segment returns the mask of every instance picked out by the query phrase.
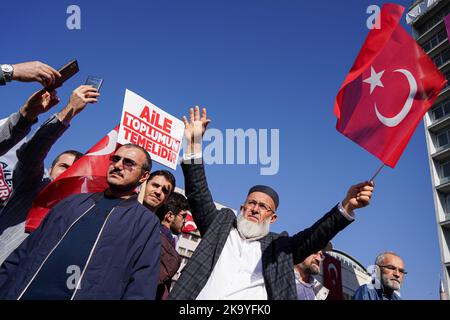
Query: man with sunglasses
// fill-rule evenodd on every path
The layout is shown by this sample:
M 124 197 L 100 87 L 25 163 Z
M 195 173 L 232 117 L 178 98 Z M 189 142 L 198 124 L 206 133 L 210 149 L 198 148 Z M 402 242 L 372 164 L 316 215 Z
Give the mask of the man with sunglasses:
M 95 299 L 115 300 L 122 299 L 154 299 L 160 269 L 160 232 L 158 218 L 137 201 L 136 188 L 149 177 L 151 166 L 151 159 L 148 153 L 142 148 L 133 144 L 126 144 L 116 150 L 107 171 L 108 188 L 102 193 L 72 195 L 59 202 L 48 214 L 40 225 L 8 258 L 0 268 L 0 299 L 50 300 Z
M 374 186 L 372 182 L 365 182 L 351 187 L 344 199 L 311 227 L 290 237 L 285 232 L 278 234 L 269 232 L 270 227 L 277 219 L 276 211 L 279 204 L 279 197 L 276 191 L 269 186 L 259 185 L 251 187 L 237 217 L 231 209 L 225 208 L 217 210 L 207 184 L 202 158 L 202 137 L 210 120 L 206 116 L 206 108 L 200 116 L 200 110 L 197 106 L 194 111 L 191 107 L 189 114 L 190 121 L 183 117 L 187 147 L 182 166 L 185 181 L 186 195 L 196 224 L 202 236 L 202 240 L 169 294 L 169 299 L 186 300 L 198 299 L 271 300 L 297 300 L 297 294 L 294 273 L 294 264 L 298 264 L 311 254 L 325 247 L 332 238 L 354 220 L 353 210 L 369 205 Z
M 404 268 L 404 263 L 400 256 L 393 252 L 383 252 L 376 257 L 375 266 L 377 270 L 377 278 L 371 283 L 360 286 L 353 296 L 353 300 L 401 300 L 399 293 L 404 277 L 407 273 Z
M 186 197 L 177 192 L 173 192 L 168 199 L 156 212 L 157 215 L 161 223 L 161 262 L 160 275 L 157 293 L 157 300 L 165 300 L 169 293 L 172 282 L 172 277 L 175 275 L 179 268 L 181 263 L 181 258 L 176 250 L 176 245 L 175 236 L 180 234 L 184 225 L 186 217 L 188 213 L 189 207 Z

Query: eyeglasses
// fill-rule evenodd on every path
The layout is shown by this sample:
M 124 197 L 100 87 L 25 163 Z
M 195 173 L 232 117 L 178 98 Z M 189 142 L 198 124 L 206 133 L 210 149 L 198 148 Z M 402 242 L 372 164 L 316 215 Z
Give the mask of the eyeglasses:
M 255 200 L 250 200 L 246 202 L 246 204 L 247 206 L 252 209 L 256 207 L 257 204 L 259 208 L 261 212 L 262 213 L 270 212 L 274 212 L 269 206 L 262 202 L 258 202 Z
M 134 160 L 116 155 L 111 155 L 110 158 L 110 162 L 113 164 L 120 162 L 122 160 L 123 167 L 126 169 L 131 171 L 134 167 L 143 167 L 137 164 Z
M 403 270 L 405 269 L 394 267 L 396 266 L 390 265 L 379 265 L 380 268 L 384 268 L 388 269 L 392 271 L 398 270 L 399 273 L 403 275 L 406 275 L 407 273 L 407 271 Z

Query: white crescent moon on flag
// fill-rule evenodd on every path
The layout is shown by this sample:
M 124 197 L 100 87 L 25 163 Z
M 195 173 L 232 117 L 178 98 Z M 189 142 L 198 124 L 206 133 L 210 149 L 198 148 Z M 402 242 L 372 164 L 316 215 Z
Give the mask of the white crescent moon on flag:
M 375 104 L 375 111 L 378 118 L 383 124 L 389 127 L 394 127 L 398 125 L 407 115 L 410 111 L 417 91 L 417 84 L 415 79 L 411 72 L 405 69 L 398 69 L 393 72 L 399 72 L 403 74 L 407 79 L 409 84 L 410 90 L 409 95 L 402 109 L 396 116 L 389 118 L 382 115 L 378 110 L 376 103 Z
M 330 276 L 334 273 L 330 272 L 333 270 L 336 277 L 333 277 L 332 281 L 334 286 L 335 285 L 337 284 L 337 277 L 336 279 L 337 275 L 338 277 L 337 270 L 336 266 L 332 263 L 331 262 L 328 266 L 328 272 Z
M 192 221 L 187 221 L 184 223 L 184 227 L 190 226 L 196 228 L 197 228 L 195 223 Z
M 90 153 L 89 153 L 84 156 L 100 156 L 107 155 L 115 151 L 116 144 L 117 142 L 117 138 L 118 134 L 116 130 L 112 130 L 112 131 L 108 133 L 108 144 L 103 149 Z

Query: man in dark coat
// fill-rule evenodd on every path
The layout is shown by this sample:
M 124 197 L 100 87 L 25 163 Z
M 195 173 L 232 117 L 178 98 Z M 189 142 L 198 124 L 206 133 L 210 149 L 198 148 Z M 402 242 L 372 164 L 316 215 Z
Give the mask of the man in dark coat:
M 185 178 L 186 193 L 194 219 L 202 236 L 202 240 L 169 295 L 169 299 L 257 299 L 296 300 L 297 296 L 293 266 L 303 261 L 307 256 L 322 249 L 336 234 L 354 221 L 353 210 L 368 205 L 372 196 L 373 182 L 365 182 L 351 187 L 344 200 L 337 205 L 311 227 L 290 237 L 287 233 L 276 234 L 269 232 L 270 225 L 277 220 L 276 212 L 279 202 L 279 196 L 272 187 L 258 185 L 251 188 L 237 218 L 231 209 L 217 210 L 207 184 L 204 168 L 201 157 L 201 141 L 207 125 L 210 121 L 206 116 L 206 109 L 201 113 L 198 107 L 194 110 L 190 108 L 190 123 L 184 116 L 185 136 L 188 146 L 182 167 Z
M 159 223 L 158 218 L 138 202 L 134 190 L 149 177 L 151 162 L 149 154 L 142 148 L 129 143 L 119 148 L 111 158 L 111 162 L 107 174 L 108 189 L 103 193 L 73 195 L 64 199 L 52 209 L 36 231 L 31 234 L 7 259 L 0 267 L 0 299 L 136 299 L 154 299 L 159 275 L 160 241 Z
M 169 293 L 172 283 L 172 277 L 175 275 L 179 268 L 181 263 L 181 258 L 176 249 L 175 235 L 179 235 L 182 231 L 189 207 L 187 200 L 183 195 L 177 192 L 173 192 L 168 199 L 156 212 L 157 215 L 161 222 L 161 262 L 160 275 L 157 293 L 157 300 L 165 300 Z

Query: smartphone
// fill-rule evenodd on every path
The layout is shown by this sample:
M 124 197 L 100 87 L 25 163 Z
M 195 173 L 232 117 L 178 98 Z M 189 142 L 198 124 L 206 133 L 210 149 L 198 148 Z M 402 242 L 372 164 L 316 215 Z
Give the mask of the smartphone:
M 69 79 L 79 71 L 79 67 L 77 61 L 78 60 L 73 60 L 68 63 L 58 70 L 62 77 L 56 80 L 54 85 L 46 88 L 50 91 L 51 91 L 59 87 L 66 81 Z
M 86 79 L 85 85 L 89 85 L 95 88 L 96 88 L 99 92 L 103 82 L 103 79 L 98 77 L 92 76 L 88 76 L 87 81 Z

